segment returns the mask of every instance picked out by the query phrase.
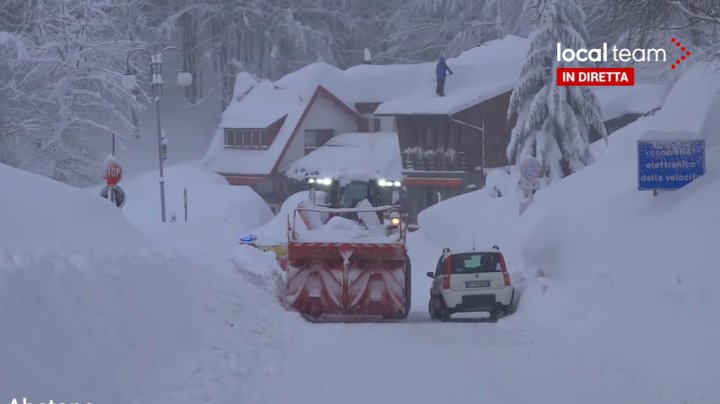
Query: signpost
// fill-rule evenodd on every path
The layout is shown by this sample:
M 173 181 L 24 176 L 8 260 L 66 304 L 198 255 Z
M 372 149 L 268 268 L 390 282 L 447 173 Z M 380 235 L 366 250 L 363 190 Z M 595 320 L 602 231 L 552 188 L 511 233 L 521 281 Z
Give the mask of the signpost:
M 705 139 L 684 139 L 682 140 L 638 140 L 637 148 L 638 154 L 638 190 L 652 190 L 655 196 L 659 190 L 676 190 L 688 184 L 705 173 Z
M 525 191 L 525 195 L 527 199 L 520 201 L 520 216 L 533 201 L 533 195 L 540 187 L 540 180 L 544 174 L 544 168 L 538 160 L 534 158 L 526 158 L 519 167 L 521 176 L 520 186 L 523 191 Z
M 118 186 L 106 186 L 100 191 L 100 196 L 105 199 L 109 199 L 113 203 L 119 208 L 121 208 L 124 206 L 126 199 L 124 190 Z
M 106 161 L 105 166 L 104 179 L 107 185 L 100 191 L 100 196 L 106 199 L 108 199 L 119 208 L 123 208 L 125 201 L 125 194 L 123 189 L 117 185 L 122 178 L 122 167 L 116 159 L 111 155 Z
M 105 168 L 104 180 L 108 186 L 113 186 L 117 185 L 122 178 L 122 168 L 120 164 L 114 158 L 110 158 L 106 163 Z

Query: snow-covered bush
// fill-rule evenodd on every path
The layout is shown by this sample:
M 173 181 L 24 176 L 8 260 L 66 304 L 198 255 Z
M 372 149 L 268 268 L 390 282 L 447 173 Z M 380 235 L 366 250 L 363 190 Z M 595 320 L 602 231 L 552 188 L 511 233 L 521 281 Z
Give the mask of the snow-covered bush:
M 510 177 L 509 173 L 502 169 L 493 169 L 487 174 L 485 182 L 485 188 L 488 194 L 493 198 L 500 197 L 507 195 L 510 187 Z

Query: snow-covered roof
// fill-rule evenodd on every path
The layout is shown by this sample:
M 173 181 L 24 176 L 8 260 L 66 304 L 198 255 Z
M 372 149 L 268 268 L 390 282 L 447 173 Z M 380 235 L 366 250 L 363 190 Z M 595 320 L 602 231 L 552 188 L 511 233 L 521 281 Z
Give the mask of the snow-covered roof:
M 265 128 L 285 116 L 284 122 L 272 144 L 265 150 L 249 150 L 225 149 L 223 130 L 217 131 L 209 147 L 206 157 L 208 168 L 216 172 L 238 174 L 269 174 L 280 158 L 314 93 L 320 88 L 325 89 L 353 111 L 355 102 L 381 102 L 395 95 L 405 93 L 415 87 L 419 69 L 425 68 L 419 65 L 358 65 L 343 71 L 333 66 L 323 63 L 314 63 L 287 75 L 275 82 L 265 81 L 254 83 L 252 78 L 245 74 L 239 75 L 235 90 L 242 89 L 243 97 L 236 93 L 222 116 L 219 128 Z
M 440 97 L 435 94 L 435 62 L 420 64 L 422 73 L 417 88 L 413 91 L 382 103 L 376 110 L 376 114 L 394 115 L 413 114 L 452 114 L 513 89 L 517 83 L 529 44 L 527 39 L 511 35 L 501 39 L 493 40 L 462 53 L 458 57 L 447 59 L 447 64 L 454 73 L 446 78 L 445 97 Z
M 397 134 L 393 132 L 381 132 L 377 133 L 348 133 L 335 136 L 323 146 L 291 164 L 285 172 L 286 176 L 293 179 L 301 180 L 309 176 L 318 176 L 356 180 L 364 180 L 372 178 L 379 178 L 398 179 L 401 175 L 400 149 Z
M 644 114 L 661 107 L 670 88 L 664 85 L 642 84 L 638 84 L 634 86 L 614 86 L 600 87 L 592 88 L 601 106 L 602 116 L 604 121 L 608 121 L 622 116 L 628 114 Z
M 432 74 L 432 69 L 425 64 L 405 65 L 356 65 L 344 71 L 324 63 L 313 63 L 289 74 L 275 82 L 268 81 L 254 82 L 252 77 L 244 73 L 239 74 L 236 81 L 234 98 L 222 115 L 220 127 L 247 128 L 264 128 L 286 115 L 291 115 L 299 110 L 302 112 L 318 86 L 325 88 L 349 107 L 354 108 L 354 103 L 365 102 L 382 102 L 400 94 L 406 93 L 418 85 L 418 75 L 425 70 Z M 293 120 L 289 119 L 285 124 L 292 124 Z

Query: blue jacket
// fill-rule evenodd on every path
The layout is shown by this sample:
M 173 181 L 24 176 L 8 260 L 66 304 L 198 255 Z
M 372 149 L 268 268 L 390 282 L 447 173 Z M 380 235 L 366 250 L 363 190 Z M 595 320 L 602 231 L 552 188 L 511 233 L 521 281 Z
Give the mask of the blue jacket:
M 441 57 L 439 61 L 436 66 L 436 74 L 437 80 L 444 80 L 448 71 L 450 74 L 454 74 L 453 73 L 450 69 L 446 63 L 445 58 Z

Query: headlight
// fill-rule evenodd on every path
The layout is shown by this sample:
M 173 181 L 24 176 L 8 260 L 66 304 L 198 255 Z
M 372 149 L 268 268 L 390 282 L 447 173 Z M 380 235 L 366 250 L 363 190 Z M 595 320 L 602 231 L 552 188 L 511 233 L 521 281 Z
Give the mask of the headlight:
M 395 181 L 394 184 L 395 187 L 399 187 L 401 186 L 401 182 L 399 181 Z
M 392 212 L 390 215 L 390 223 L 391 225 L 396 227 L 400 225 L 400 214 L 397 212 Z
M 308 183 L 313 184 L 317 181 L 313 178 L 310 178 L 308 181 Z
M 389 183 L 385 180 L 384 179 L 380 179 L 378 182 L 378 185 L 382 187 L 388 186 L 386 185 Z
M 330 178 L 325 178 L 321 181 L 323 181 L 322 184 L 327 185 L 331 185 L 332 183 L 332 179 Z

